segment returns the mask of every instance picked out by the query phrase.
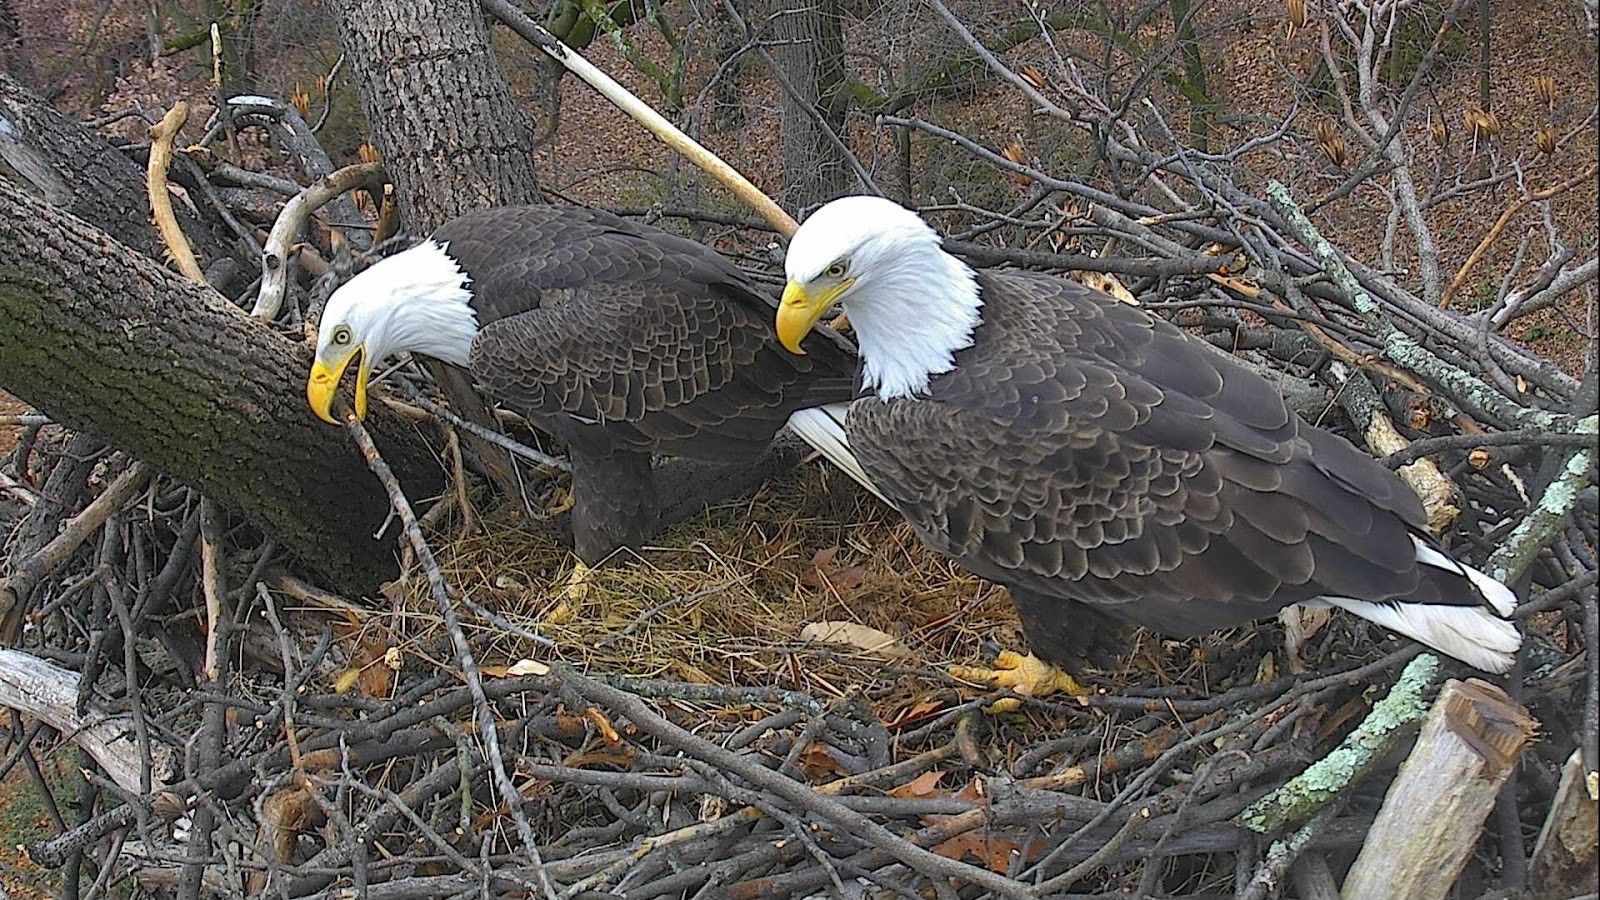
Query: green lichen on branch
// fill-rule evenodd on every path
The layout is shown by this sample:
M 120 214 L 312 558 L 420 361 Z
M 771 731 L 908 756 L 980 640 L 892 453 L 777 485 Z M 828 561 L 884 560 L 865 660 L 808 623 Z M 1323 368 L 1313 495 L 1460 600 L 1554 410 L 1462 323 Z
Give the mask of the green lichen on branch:
M 1566 459 L 1561 471 L 1545 490 L 1537 503 L 1489 557 L 1485 568 L 1490 575 L 1507 584 L 1513 583 L 1534 559 L 1540 550 L 1558 535 L 1565 522 L 1576 506 L 1580 495 L 1588 485 L 1595 465 L 1595 454 L 1592 448 L 1585 447 L 1573 451 Z M 1577 434 L 1596 435 L 1600 427 L 1600 418 L 1592 414 L 1580 421 L 1572 431 Z
M 1391 360 L 1506 422 L 1520 426 L 1568 432 L 1575 426 L 1573 417 L 1532 408 L 1514 402 L 1480 379 L 1432 353 L 1394 324 L 1341 259 L 1337 249 L 1319 232 L 1293 200 L 1287 188 L 1279 181 L 1268 182 L 1267 193 L 1292 236 L 1309 250 L 1335 285 L 1350 298 L 1356 310 L 1382 344 L 1385 355 Z
M 601 30 L 608 34 L 632 66 L 651 80 L 661 92 L 668 112 L 674 115 L 683 109 L 683 99 L 681 90 L 681 66 L 673 66 L 680 77 L 676 80 L 652 60 L 645 56 L 626 34 L 622 26 L 611 17 L 610 12 L 600 0 L 579 0 L 580 5 L 587 17 Z M 652 22 L 669 40 L 669 45 L 675 43 L 663 20 L 658 21 L 652 16 Z M 681 52 L 674 46 L 674 58 L 681 56 Z
M 1333 800 L 1335 796 L 1361 780 L 1417 727 L 1428 711 L 1430 699 L 1437 686 L 1441 667 L 1440 659 L 1432 654 L 1422 654 L 1409 663 L 1387 696 L 1376 704 L 1363 722 L 1334 750 L 1278 789 L 1256 801 L 1239 816 L 1240 825 L 1258 833 L 1272 834 L 1305 821 Z

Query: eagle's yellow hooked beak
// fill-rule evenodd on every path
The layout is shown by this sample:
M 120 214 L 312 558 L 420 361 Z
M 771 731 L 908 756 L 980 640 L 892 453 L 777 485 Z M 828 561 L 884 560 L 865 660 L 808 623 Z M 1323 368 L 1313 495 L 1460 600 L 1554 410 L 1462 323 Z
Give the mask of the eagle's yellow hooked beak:
M 307 384 L 307 400 L 312 410 L 318 418 L 330 424 L 338 425 L 343 423 L 332 413 L 334 396 L 345 371 L 354 360 L 357 365 L 354 405 L 356 416 L 364 419 L 367 409 L 367 384 L 369 372 L 365 344 L 355 344 L 339 357 L 326 361 L 319 357 L 313 364 Z
M 779 342 L 791 352 L 798 355 L 804 355 L 801 343 L 812 327 L 843 293 L 854 284 L 854 278 L 845 278 L 824 288 L 813 295 L 806 285 L 796 281 L 789 281 L 782 296 L 776 316 L 775 327 Z

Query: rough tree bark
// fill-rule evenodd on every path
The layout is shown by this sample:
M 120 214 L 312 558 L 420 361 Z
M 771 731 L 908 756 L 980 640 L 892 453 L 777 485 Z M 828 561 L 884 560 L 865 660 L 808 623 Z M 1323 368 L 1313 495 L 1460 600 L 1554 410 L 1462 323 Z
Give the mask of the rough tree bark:
M 0 175 L 26 185 L 30 191 L 142 253 L 162 259 L 165 251 L 150 218 L 143 169 L 105 139 L 59 111 L 11 77 L 0 72 Z M 182 201 L 173 204 L 184 230 L 203 266 L 226 254 L 226 245 L 206 222 L 193 215 Z
M 405 230 L 420 235 L 469 210 L 505 204 L 540 202 L 533 161 L 533 129 L 512 95 L 491 48 L 486 22 L 475 0 L 338 0 L 341 38 L 376 145 L 398 193 Z
M 463 212 L 484 207 L 541 201 L 533 159 L 533 128 L 513 97 L 491 48 L 487 24 L 476 0 L 337 0 L 341 36 L 373 138 L 396 189 L 404 230 L 422 236 Z M 432 361 L 427 368 L 459 415 L 478 423 L 491 426 L 494 420 L 463 370 Z M 506 452 L 469 433 L 464 437 L 502 491 L 514 490 L 513 464 Z
M 828 137 L 822 122 L 837 135 L 842 135 L 848 99 L 845 90 L 844 48 L 838 0 L 782 0 L 772 22 L 777 41 L 772 51 L 798 97 L 783 91 L 782 112 L 784 183 L 780 196 L 784 205 L 799 215 L 845 192 L 851 185 L 851 169 L 837 145 Z
M 308 349 L 238 310 L 217 293 L 188 282 L 87 224 L 0 178 L 0 252 L 9 262 L 0 269 L 0 387 L 37 407 L 68 427 L 97 435 L 245 516 L 341 589 L 364 592 L 395 573 L 392 536 L 373 537 L 390 512 L 385 496 L 341 431 L 315 420 L 304 402 L 304 376 L 310 365 Z M 369 419 L 391 465 L 419 497 L 435 493 L 441 485 L 440 469 L 413 427 L 378 407 Z

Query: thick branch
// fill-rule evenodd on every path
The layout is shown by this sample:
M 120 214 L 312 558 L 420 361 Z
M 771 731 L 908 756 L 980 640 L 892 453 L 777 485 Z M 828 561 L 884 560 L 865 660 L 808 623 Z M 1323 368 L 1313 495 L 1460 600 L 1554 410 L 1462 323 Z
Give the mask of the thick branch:
M 13 212 L 0 219 L 0 249 L 11 263 L 0 270 L 0 385 L 69 427 L 94 433 L 245 516 L 344 589 L 364 591 L 393 574 L 394 559 L 390 543 L 373 536 L 388 515 L 388 504 L 336 430 L 320 425 L 304 406 L 303 379 L 309 364 L 307 349 L 236 309 L 225 298 L 182 279 L 81 222 L 0 181 L 0 204 Z M 373 424 L 398 468 L 427 496 L 439 485 L 439 471 L 412 427 L 380 408 Z
M 1572 417 L 1554 414 L 1517 404 L 1491 388 L 1481 380 L 1441 359 L 1395 325 L 1360 284 L 1335 247 L 1322 236 L 1296 205 L 1283 185 L 1273 180 L 1266 190 L 1294 237 L 1309 249 L 1328 275 L 1348 297 L 1376 337 L 1383 343 L 1385 354 L 1392 360 L 1506 422 L 1526 427 L 1538 427 L 1566 432 L 1572 428 Z

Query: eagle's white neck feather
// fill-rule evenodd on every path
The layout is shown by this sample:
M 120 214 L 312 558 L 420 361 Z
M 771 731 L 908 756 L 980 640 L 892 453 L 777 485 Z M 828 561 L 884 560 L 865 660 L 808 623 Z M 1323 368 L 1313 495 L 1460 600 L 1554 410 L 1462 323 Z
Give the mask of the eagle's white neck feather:
M 888 259 L 866 284 L 859 282 L 843 304 L 856 332 L 863 368 L 863 387 L 876 390 L 882 400 L 925 394 L 932 376 L 952 370 L 956 352 L 972 345 L 974 331 L 980 323 L 982 302 L 973 270 L 935 245 L 909 244 Z
M 319 331 L 319 351 L 337 324 L 350 327 L 356 343 L 364 343 L 372 365 L 390 355 L 402 352 L 419 353 L 461 366 L 468 365 L 471 346 L 479 327 L 471 302 L 470 279 L 443 245 L 428 239 L 414 247 L 372 265 L 335 291 L 324 310 Z
M 939 236 L 917 214 L 883 198 L 861 196 L 837 199 L 814 213 L 793 237 L 786 265 L 790 278 L 809 283 L 836 261 L 848 259 L 847 274 L 855 283 L 839 297 L 856 335 L 863 366 L 863 385 L 885 400 L 926 394 L 931 377 L 954 369 L 956 352 L 972 345 L 983 304 L 974 270 L 941 248 Z

